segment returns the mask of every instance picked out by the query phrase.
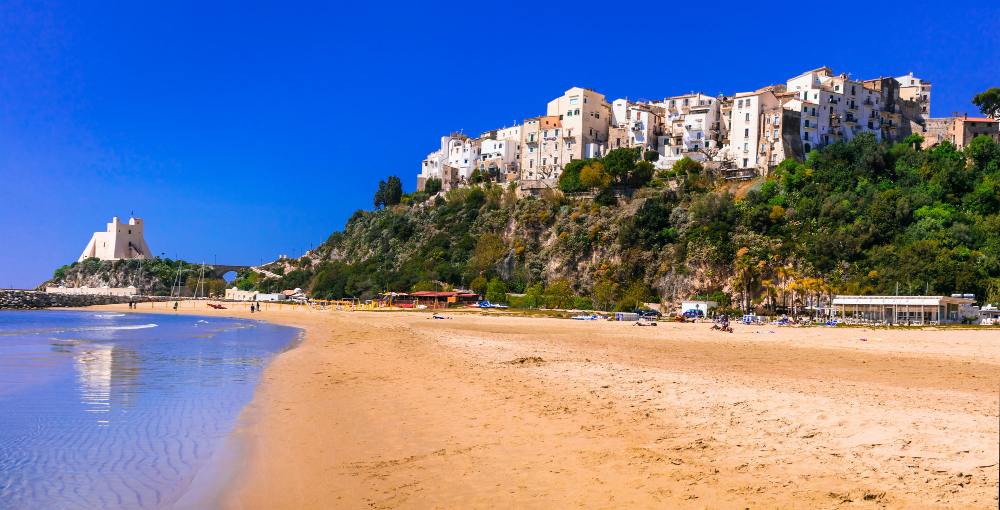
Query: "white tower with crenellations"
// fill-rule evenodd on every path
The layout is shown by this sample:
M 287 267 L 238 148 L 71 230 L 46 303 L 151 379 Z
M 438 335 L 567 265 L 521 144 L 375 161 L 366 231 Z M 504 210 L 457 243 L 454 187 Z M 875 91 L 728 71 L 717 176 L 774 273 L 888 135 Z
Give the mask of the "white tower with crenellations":
M 143 220 L 136 218 L 131 218 L 127 224 L 121 223 L 119 217 L 114 217 L 112 222 L 107 224 L 107 232 L 95 232 L 79 260 L 80 262 L 88 258 L 95 257 L 101 260 L 141 259 L 152 258 L 143 236 Z

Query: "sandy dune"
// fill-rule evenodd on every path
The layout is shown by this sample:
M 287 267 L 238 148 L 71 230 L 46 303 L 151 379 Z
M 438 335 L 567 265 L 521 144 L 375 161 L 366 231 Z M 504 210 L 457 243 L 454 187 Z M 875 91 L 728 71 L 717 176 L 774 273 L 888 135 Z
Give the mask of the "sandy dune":
M 422 312 L 307 312 L 301 309 L 253 316 L 308 329 L 306 340 L 271 363 L 234 436 L 247 449 L 241 473 L 217 503 L 224 508 L 911 508 L 996 508 L 998 485 L 998 384 L 1000 380 L 1000 330 L 887 330 L 739 327 L 736 334 L 711 333 L 706 325 L 662 324 L 656 328 L 638 328 L 627 324 L 455 313 L 452 320 L 432 320 Z M 244 311 L 196 311 L 202 315 L 248 315 Z

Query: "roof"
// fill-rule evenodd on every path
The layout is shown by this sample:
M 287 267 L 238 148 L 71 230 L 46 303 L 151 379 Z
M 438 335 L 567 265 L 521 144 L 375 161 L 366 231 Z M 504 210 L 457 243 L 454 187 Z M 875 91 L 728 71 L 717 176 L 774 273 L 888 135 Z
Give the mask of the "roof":
M 837 295 L 833 300 L 832 305 L 852 305 L 856 304 L 869 305 L 890 305 L 903 306 L 907 305 L 916 306 L 936 306 L 943 302 L 945 303 L 964 304 L 971 304 L 976 301 L 972 299 L 944 296 L 878 296 L 856 295 Z
M 964 118 L 960 117 L 957 119 L 965 121 L 982 122 L 997 122 L 999 121 L 995 119 L 985 118 L 978 118 L 970 117 Z
M 459 293 L 455 292 L 439 291 L 418 291 L 416 292 L 412 292 L 409 296 L 426 297 L 450 297 L 455 296 Z

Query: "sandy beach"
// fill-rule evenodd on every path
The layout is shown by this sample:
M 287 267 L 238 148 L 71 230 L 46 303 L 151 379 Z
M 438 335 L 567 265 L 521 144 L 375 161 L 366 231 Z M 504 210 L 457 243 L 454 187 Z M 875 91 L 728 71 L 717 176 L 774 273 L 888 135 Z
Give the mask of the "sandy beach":
M 710 332 L 707 325 L 661 323 L 657 328 L 639 328 L 627 324 L 450 312 L 451 320 L 433 320 L 419 312 L 324 312 L 284 309 L 251 316 L 307 330 L 305 340 L 270 363 L 250 405 L 244 410 L 234 438 L 244 448 L 244 461 L 218 503 L 221 508 L 845 508 L 996 508 L 998 484 L 998 390 L 1000 362 L 996 331 L 966 329 L 885 330 L 737 326 L 734 334 Z M 250 317 L 248 310 L 180 310 L 180 313 Z M 138 312 L 175 312 L 143 305 Z M 128 310 L 118 305 L 97 308 Z

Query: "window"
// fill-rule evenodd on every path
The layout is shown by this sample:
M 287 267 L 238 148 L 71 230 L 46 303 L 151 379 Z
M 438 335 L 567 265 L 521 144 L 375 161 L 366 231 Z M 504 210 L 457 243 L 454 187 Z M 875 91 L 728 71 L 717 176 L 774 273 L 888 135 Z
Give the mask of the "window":
M 765 121 L 766 124 L 770 124 L 771 123 L 771 119 L 770 118 L 766 118 Z
M 807 113 L 808 107 L 804 105 L 803 104 L 802 111 L 803 113 Z
M 747 167 L 748 165 L 748 160 L 749 159 L 745 158 L 743 160 L 743 167 Z
M 571 99 L 570 97 L 569 103 L 570 105 L 574 105 L 578 104 L 578 97 L 572 97 Z
M 804 126 L 806 127 L 810 127 L 809 121 L 807 118 L 804 122 Z
M 593 129 L 591 129 L 593 128 L 589 129 L 589 134 L 592 135 L 593 135 Z
M 587 102 L 587 98 L 585 96 L 584 98 L 584 104 L 588 103 Z
M 747 128 L 745 128 L 744 132 L 744 136 L 747 137 L 749 136 L 749 129 Z
M 595 118 L 597 119 L 601 118 L 599 116 L 599 114 L 595 113 Z
M 556 165 L 558 164 L 558 157 L 554 157 L 553 160 L 553 164 Z
M 770 130 L 766 130 L 765 135 L 766 137 L 770 137 Z
M 574 115 L 580 115 L 580 111 L 579 109 L 575 109 L 574 111 Z
M 766 149 L 766 145 L 767 144 L 763 143 L 761 145 L 761 152 L 764 152 Z
M 554 150 L 558 150 L 558 143 L 554 143 Z
M 563 120 L 564 116 L 562 115 L 560 115 L 559 118 L 561 120 Z
M 745 143 L 744 146 L 744 151 L 748 151 L 749 150 L 748 143 Z
M 572 116 L 573 114 L 572 110 L 568 110 L 566 116 L 569 117 L 567 116 Z
M 839 91 L 840 89 L 840 85 L 835 85 L 835 91 Z
M 745 121 L 749 122 L 750 120 L 750 113 L 746 113 L 745 120 Z
M 738 101 L 738 108 L 742 109 L 743 107 L 743 101 L 742 99 Z

